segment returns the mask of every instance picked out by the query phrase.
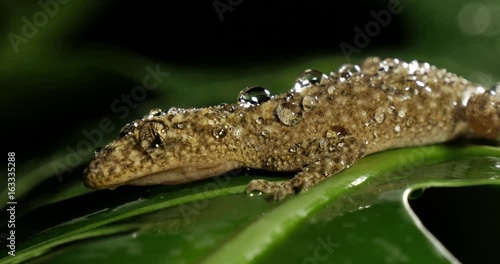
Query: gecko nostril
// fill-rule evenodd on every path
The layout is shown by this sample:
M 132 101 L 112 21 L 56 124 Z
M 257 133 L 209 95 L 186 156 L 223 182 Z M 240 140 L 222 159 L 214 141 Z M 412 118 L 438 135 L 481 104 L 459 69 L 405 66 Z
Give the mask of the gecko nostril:
M 119 134 L 120 137 L 124 137 L 126 135 L 131 133 L 138 127 L 139 123 L 137 120 L 135 121 L 134 121 L 125 125 L 120 131 Z

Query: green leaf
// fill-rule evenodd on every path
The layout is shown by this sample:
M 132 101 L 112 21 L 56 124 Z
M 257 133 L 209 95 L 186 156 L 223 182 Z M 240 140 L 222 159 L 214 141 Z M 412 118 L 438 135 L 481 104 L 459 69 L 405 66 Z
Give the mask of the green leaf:
M 250 179 L 266 176 L 259 172 L 249 178 L 244 171 L 234 172 L 218 178 L 176 187 L 128 188 L 95 192 L 40 208 L 21 217 L 17 225 L 27 229 L 19 231 L 16 257 L 1 258 L 0 263 L 15 263 L 39 256 L 38 261 L 54 263 L 100 261 L 110 260 L 124 262 L 148 261 L 162 263 L 237 263 L 289 261 L 300 261 L 315 263 L 323 259 L 336 262 L 350 261 L 355 262 L 386 262 L 392 260 L 400 262 L 448 262 L 454 258 L 420 223 L 409 208 L 407 198 L 411 190 L 436 186 L 500 185 L 498 169 L 500 162 L 500 149 L 495 147 L 439 145 L 416 148 L 399 149 L 367 156 L 350 168 L 326 180 L 308 191 L 279 202 L 270 202 L 263 196 L 243 195 L 244 188 Z M 28 225 L 36 215 L 38 225 Z

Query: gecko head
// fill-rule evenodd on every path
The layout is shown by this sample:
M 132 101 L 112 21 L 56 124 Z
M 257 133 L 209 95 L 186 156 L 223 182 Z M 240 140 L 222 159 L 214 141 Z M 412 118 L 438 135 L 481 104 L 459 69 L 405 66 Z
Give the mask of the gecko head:
M 206 116 L 218 116 L 219 109 L 215 108 L 189 109 L 191 110 L 179 109 L 166 113 L 159 110 L 153 110 L 143 118 L 130 123 L 123 127 L 118 138 L 96 153 L 95 157 L 84 171 L 84 184 L 88 187 L 96 189 L 110 189 L 122 185 L 146 185 L 165 184 L 170 185 L 183 183 L 219 175 L 241 166 L 240 162 L 229 159 L 225 154 L 228 146 L 219 138 L 226 132 L 219 129 L 225 127 Z

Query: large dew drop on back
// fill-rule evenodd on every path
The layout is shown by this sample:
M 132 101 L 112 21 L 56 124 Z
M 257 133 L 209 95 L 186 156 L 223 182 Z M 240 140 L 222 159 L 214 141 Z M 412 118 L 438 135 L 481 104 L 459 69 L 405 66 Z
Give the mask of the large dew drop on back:
M 271 95 L 269 91 L 263 87 L 259 87 L 255 86 L 257 87 L 248 87 L 242 90 L 238 95 L 238 96 L 237 100 L 240 105 L 244 107 L 248 107 L 252 105 L 257 105 L 267 101 L 271 99 Z
M 319 71 L 312 69 L 307 69 L 298 76 L 295 83 L 294 87 L 291 91 L 298 93 L 302 92 L 302 89 L 309 86 L 319 84 L 324 82 L 328 80 L 328 76 L 324 74 Z
M 338 72 L 339 76 L 339 81 L 343 82 L 350 78 L 353 75 L 357 73 L 361 72 L 360 66 L 356 65 L 349 64 L 345 64 L 341 66 Z
M 279 105 L 276 110 L 276 114 L 281 123 L 282 123 L 288 126 L 297 126 L 301 121 L 303 117 L 302 116 L 302 110 L 299 105 L 292 103 L 286 103 Z

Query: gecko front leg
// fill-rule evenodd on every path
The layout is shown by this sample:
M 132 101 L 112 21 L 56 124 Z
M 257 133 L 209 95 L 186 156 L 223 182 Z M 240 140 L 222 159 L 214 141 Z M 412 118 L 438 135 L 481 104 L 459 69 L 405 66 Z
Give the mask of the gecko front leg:
M 281 200 L 290 194 L 294 194 L 307 190 L 321 181 L 349 167 L 365 155 L 366 149 L 366 145 L 352 136 L 346 136 L 342 138 L 319 139 L 313 143 L 317 147 L 308 152 L 306 158 L 309 162 L 306 166 L 291 179 L 283 182 L 274 182 L 263 180 L 252 180 L 247 186 L 246 191 L 249 193 L 258 191 L 263 193 L 270 194 L 273 200 Z

